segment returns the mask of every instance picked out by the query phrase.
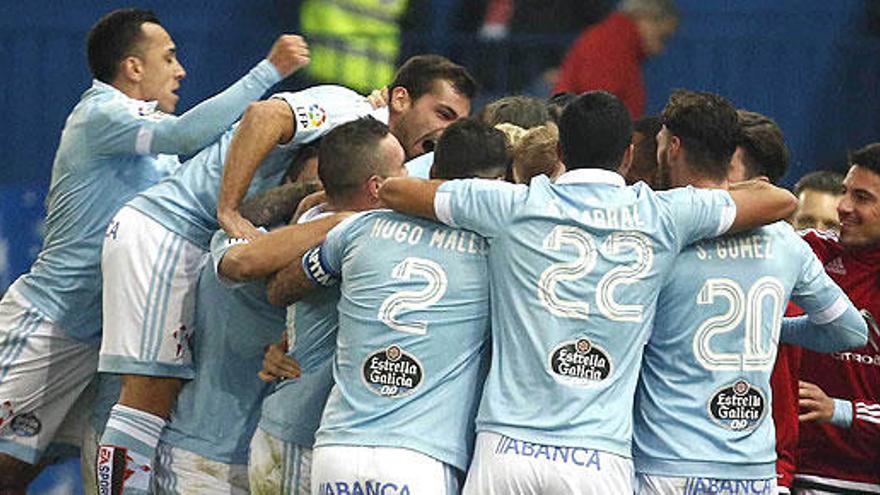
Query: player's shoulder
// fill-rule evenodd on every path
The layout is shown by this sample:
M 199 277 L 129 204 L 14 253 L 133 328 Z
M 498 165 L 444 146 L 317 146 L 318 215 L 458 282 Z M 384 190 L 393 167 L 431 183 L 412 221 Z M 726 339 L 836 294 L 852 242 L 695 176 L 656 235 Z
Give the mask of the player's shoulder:
M 279 92 L 272 95 L 272 98 L 278 98 L 293 101 L 304 99 L 323 101 L 336 101 L 341 100 L 366 101 L 365 97 L 353 90 L 339 85 L 319 85 L 293 92 L 291 91 Z

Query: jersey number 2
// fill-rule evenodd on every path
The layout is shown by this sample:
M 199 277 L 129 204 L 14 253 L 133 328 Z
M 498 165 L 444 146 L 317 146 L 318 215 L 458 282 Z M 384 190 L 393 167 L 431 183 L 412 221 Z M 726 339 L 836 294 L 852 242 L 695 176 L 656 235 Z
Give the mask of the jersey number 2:
M 426 335 L 428 323 L 421 321 L 407 322 L 401 321 L 397 318 L 403 311 L 419 310 L 427 308 L 439 301 L 446 292 L 448 285 L 446 273 L 439 264 L 431 260 L 414 257 L 410 257 L 405 259 L 392 270 L 391 276 L 396 280 L 409 281 L 415 276 L 426 280 L 428 284 L 420 290 L 401 290 L 387 297 L 382 303 L 378 312 L 378 319 L 391 328 L 397 331 L 419 335 Z

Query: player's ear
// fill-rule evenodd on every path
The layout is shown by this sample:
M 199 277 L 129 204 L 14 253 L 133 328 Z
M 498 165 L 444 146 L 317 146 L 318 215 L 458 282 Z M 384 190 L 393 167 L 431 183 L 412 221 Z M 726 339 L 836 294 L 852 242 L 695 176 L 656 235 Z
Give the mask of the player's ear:
M 407 89 L 401 86 L 398 86 L 391 89 L 390 94 L 390 99 L 389 104 L 392 111 L 396 113 L 400 113 L 404 112 L 410 108 L 412 104 L 412 101 Z
M 372 201 L 377 202 L 379 201 L 379 189 L 384 181 L 384 178 L 377 175 L 372 175 L 367 182 L 368 195 Z
M 134 82 L 140 82 L 143 78 L 144 73 L 142 60 L 139 57 L 131 55 L 123 59 L 120 63 L 120 69 L 119 76 L 126 80 Z
M 634 145 L 630 144 L 627 148 L 624 154 L 620 165 L 618 168 L 618 172 L 621 176 L 626 177 L 629 173 L 631 169 L 632 165 L 632 161 L 634 152 Z

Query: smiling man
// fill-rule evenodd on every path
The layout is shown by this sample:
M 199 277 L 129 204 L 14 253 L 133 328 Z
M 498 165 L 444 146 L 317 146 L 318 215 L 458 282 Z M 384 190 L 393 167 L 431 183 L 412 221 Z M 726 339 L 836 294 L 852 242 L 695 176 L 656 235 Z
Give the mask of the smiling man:
M 152 11 L 126 9 L 109 12 L 92 27 L 87 37 L 87 58 L 94 80 L 67 119 L 54 160 L 47 202 L 44 246 L 31 270 L 14 283 L 0 303 L 0 348 L 4 369 L 0 381 L 0 403 L 5 404 L 0 425 L 0 493 L 23 491 L 38 469 L 34 467 L 56 456 L 43 454 L 50 442 L 78 445 L 79 441 L 62 433 L 79 431 L 64 419 L 95 372 L 102 321 L 101 303 L 100 246 L 107 223 L 120 205 L 180 167 L 177 154 L 193 154 L 219 136 L 241 113 L 251 101 L 258 99 L 270 86 L 297 69 L 295 55 L 308 52 L 300 36 L 280 36 L 266 59 L 229 88 L 178 117 L 173 115 L 178 101 L 177 91 L 186 72 L 177 59 L 177 47 Z
M 844 190 L 837 209 L 841 226 L 839 239 L 812 231 L 804 235 L 831 277 L 846 293 L 866 318 L 869 328 L 869 344 L 851 351 L 826 355 L 805 350 L 801 361 L 800 404 L 800 435 L 797 454 L 798 464 L 795 479 L 796 493 L 880 493 L 880 375 L 877 319 L 880 315 L 880 143 L 874 143 L 852 153 L 850 157 L 850 168 L 843 182 Z

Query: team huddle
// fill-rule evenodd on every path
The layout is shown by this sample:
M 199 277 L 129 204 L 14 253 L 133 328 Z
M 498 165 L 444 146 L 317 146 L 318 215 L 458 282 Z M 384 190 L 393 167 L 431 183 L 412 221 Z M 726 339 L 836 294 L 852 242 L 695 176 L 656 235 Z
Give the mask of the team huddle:
M 814 252 L 818 244 L 835 253 L 839 242 L 813 233 L 805 241 L 786 221 L 798 205 L 793 194 L 771 184 L 785 172 L 766 168 L 747 144 L 748 128 L 775 124 L 714 94 L 677 90 L 662 110 L 651 183 L 626 181 L 637 169 L 633 119 L 618 97 L 599 91 L 550 99 L 506 97 L 468 118 L 478 86 L 464 68 L 438 55 L 415 55 L 400 67 L 391 84 L 367 97 L 332 84 L 260 98 L 271 86 L 309 63 L 308 45 L 299 36 L 281 35 L 266 58 L 228 89 L 174 117 L 182 70 L 171 38 L 151 12 L 127 8 L 105 15 L 88 34 L 88 58 L 95 79 L 66 121 L 53 167 L 44 247 L 32 268 L 9 288 L 0 303 L 0 491 L 20 494 L 43 467 L 80 449 L 86 493 L 473 494 L 771 494 L 779 492 L 771 381 L 779 341 L 824 354 L 868 345 L 865 309 L 878 315 L 877 298 L 852 302 Z M 880 181 L 880 146 L 854 153 L 845 197 L 868 202 L 858 181 Z M 868 246 L 880 241 L 880 228 L 842 215 L 841 245 Z M 837 425 L 872 416 L 858 407 L 834 414 Z

